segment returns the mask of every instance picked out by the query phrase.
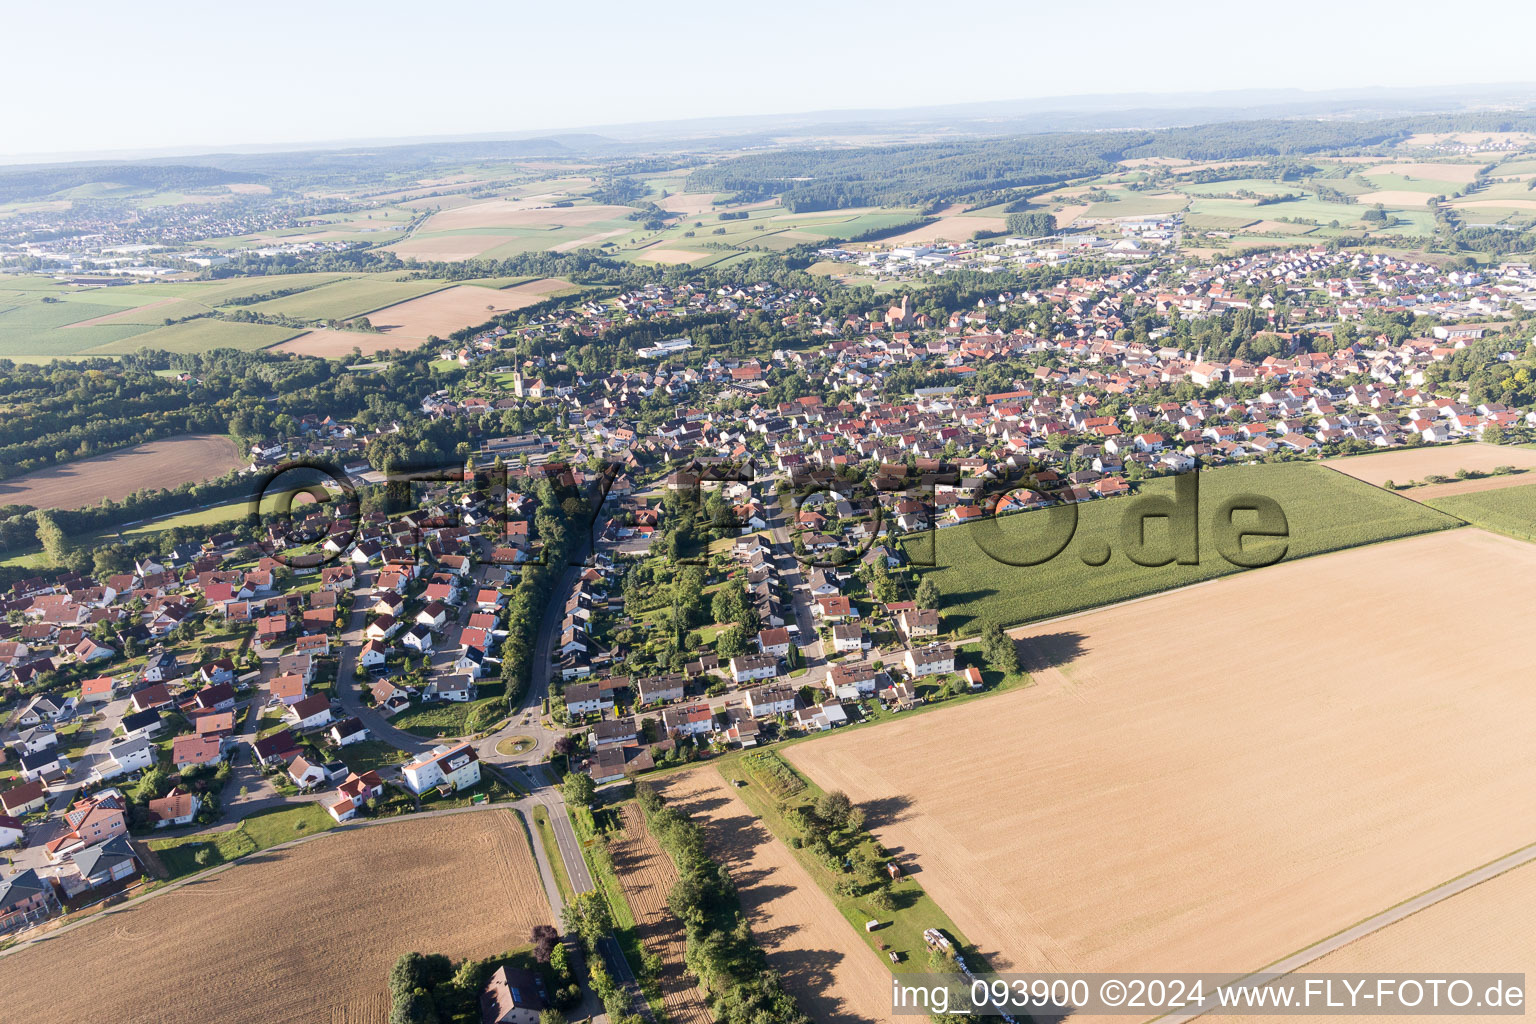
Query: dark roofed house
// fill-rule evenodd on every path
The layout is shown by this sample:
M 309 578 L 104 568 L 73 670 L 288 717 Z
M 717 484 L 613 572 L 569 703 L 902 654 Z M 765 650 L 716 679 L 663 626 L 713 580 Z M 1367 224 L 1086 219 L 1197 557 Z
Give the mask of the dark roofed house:
M 491 977 L 481 997 L 482 1024 L 537 1024 L 541 1012 L 547 1005 L 543 984 L 533 972 L 526 969 L 502 966 Z
M 70 857 L 79 875 L 82 889 L 95 889 L 129 878 L 138 873 L 139 867 L 138 859 L 127 837 L 119 834 L 106 842 L 78 851 Z
M 27 869 L 9 878 L 0 878 L 0 933 L 21 929 L 46 918 L 59 908 L 51 883 L 42 879 L 31 869 Z
M 285 763 L 298 753 L 298 745 L 291 731 L 286 729 L 253 743 L 253 751 L 260 762 L 265 766 L 280 762 Z

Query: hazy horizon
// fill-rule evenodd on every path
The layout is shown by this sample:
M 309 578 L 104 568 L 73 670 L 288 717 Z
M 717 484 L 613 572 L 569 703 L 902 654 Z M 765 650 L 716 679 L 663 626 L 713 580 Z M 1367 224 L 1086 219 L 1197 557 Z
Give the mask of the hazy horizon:
M 1500 2 L 1478 9 L 1478 19 L 1511 27 L 1427 64 L 1414 58 L 1444 11 L 1425 3 L 1397 4 L 1393 16 L 1310 1 L 1280 17 L 1208 3 L 1194 5 L 1177 17 L 1118 0 L 1088 12 L 1052 6 L 1033 10 L 989 0 L 937 25 L 931 7 L 904 0 L 882 6 L 787 4 L 767 18 L 696 2 L 677 4 L 632 26 L 634 10 L 603 0 L 583 11 L 583 25 L 573 27 L 548 8 L 511 9 L 458 2 L 433 6 L 431 26 L 421 26 L 422 8 L 396 0 L 319 7 L 278 0 L 254 18 L 243 10 L 173 1 L 146 12 L 90 0 L 69 10 L 29 8 L 11 14 L 16 38 L 68 43 L 71 60 L 61 64 L 58 45 L 24 47 L 0 68 L 0 89 L 32 101 L 10 105 L 4 157 L 8 162 L 183 154 L 467 136 L 556 134 L 600 127 L 729 118 L 806 116 L 829 111 L 877 111 L 1091 96 L 1209 94 L 1254 90 L 1448 89 L 1528 74 L 1519 25 L 1536 26 L 1528 5 Z M 1329 39 L 1352 41 L 1348 54 L 1326 44 Z M 609 20 L 624 23 L 624 32 L 600 31 Z

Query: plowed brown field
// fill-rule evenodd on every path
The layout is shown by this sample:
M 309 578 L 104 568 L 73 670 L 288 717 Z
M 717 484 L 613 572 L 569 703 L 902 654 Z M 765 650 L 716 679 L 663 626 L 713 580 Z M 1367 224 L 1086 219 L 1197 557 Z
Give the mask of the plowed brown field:
M 106 915 L 0 959 L 1 1019 L 42 1023 L 107 1019 L 132 1024 L 206 1024 L 211 1021 L 293 1024 L 384 1024 L 388 1015 L 387 974 L 395 958 L 409 950 L 484 958 L 527 943 L 533 926 L 553 922 L 524 834 L 509 811 L 487 811 L 353 829 L 249 858 L 225 871 Z
M 1344 474 L 1378 486 L 1389 480 L 1400 486 L 1433 475 L 1453 477 L 1457 470 L 1487 473 L 1500 466 L 1509 466 L 1526 471 L 1509 475 L 1420 486 L 1402 491 L 1404 496 L 1417 500 L 1519 485 L 1532 482 L 1531 470 L 1536 470 L 1536 450 L 1476 442 L 1451 445 L 1432 445 L 1368 455 L 1326 460 L 1322 464 Z
M 24 504 L 46 509 L 77 508 L 98 503 L 103 498 L 119 500 L 136 491 L 150 487 L 174 488 L 184 483 L 212 479 L 246 463 L 230 439 L 216 435 L 180 435 L 33 472 L 0 481 L 0 504 Z
M 684 961 L 685 937 L 681 924 L 668 908 L 667 897 L 677 878 L 674 865 L 647 829 L 640 807 L 630 802 L 623 809 L 624 837 L 610 841 L 609 849 L 627 900 L 636 918 L 640 938 L 646 949 L 660 955 L 664 961 L 661 985 L 666 1014 L 671 1024 L 709 1024 L 713 1019 L 704 1000 L 704 994 L 685 973 Z

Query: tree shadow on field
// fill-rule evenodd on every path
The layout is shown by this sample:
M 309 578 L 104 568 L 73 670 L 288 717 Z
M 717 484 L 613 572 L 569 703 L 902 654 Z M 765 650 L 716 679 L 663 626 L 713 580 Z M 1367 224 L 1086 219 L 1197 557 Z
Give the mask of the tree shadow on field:
M 1086 651 L 1085 636 L 1072 630 L 1023 638 L 1019 643 L 1021 664 L 1025 671 L 1034 672 L 1062 666 L 1077 659 Z
M 999 591 L 993 588 L 983 588 L 974 590 L 966 591 L 947 592 L 942 595 L 940 606 L 941 611 L 947 612 L 969 603 L 982 601 L 998 595 Z
M 731 801 L 727 796 L 714 796 L 701 795 L 683 798 L 672 805 L 678 810 L 690 816 L 701 815 L 707 816 L 709 812 L 729 805 Z
M 845 1001 L 835 974 L 837 967 L 846 957 L 840 952 L 824 949 L 782 949 L 770 955 L 770 963 L 784 977 L 787 988 L 794 992 L 802 1009 L 819 1024 L 867 1024 L 867 1020 Z
M 858 805 L 865 815 L 866 827 L 873 830 L 896 824 L 907 819 L 912 800 L 904 795 L 892 795 L 864 801 Z

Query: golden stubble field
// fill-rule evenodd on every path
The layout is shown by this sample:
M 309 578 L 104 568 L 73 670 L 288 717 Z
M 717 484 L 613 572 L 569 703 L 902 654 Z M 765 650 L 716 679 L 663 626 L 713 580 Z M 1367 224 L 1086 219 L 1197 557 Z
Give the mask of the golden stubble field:
M 68 509 L 97 504 L 103 497 L 118 500 L 147 487 L 174 488 L 182 484 L 215 478 L 248 463 L 229 438 L 219 435 L 178 435 L 6 479 L 0 481 L 0 504 L 24 504 L 45 509 Z
M 1416 500 L 1520 485 L 1532 481 L 1531 471 L 1536 470 L 1536 450 L 1475 442 L 1450 445 L 1430 445 L 1415 449 L 1404 449 L 1376 454 L 1326 460 L 1322 464 L 1336 471 L 1379 487 L 1389 480 L 1400 486 L 1433 475 L 1453 477 L 1457 470 L 1487 473 L 1503 465 L 1525 471 L 1502 476 L 1418 486 L 1401 493 Z
M 223 872 L 160 895 L 125 911 L 109 913 L 31 947 L 0 958 L 3 1019 L 36 1023 L 107 1019 L 131 1024 L 205 1024 L 209 1021 L 258 1021 L 273 1024 L 384 1024 L 388 1016 L 387 974 L 396 957 L 406 951 L 439 952 L 457 958 L 490 956 L 529 943 L 532 926 L 553 922 L 524 834 L 510 811 L 490 811 L 395 823 L 332 834 L 285 850 L 256 855 Z
M 997 967 L 1020 970 L 1251 971 L 1536 839 L 1536 758 L 1530 757 L 1529 724 L 1536 712 L 1523 641 L 1536 610 L 1536 546 L 1467 528 L 1295 562 L 1019 630 L 1036 686 L 959 707 L 791 747 L 785 755 L 821 785 L 883 807 L 870 821 L 882 841 L 919 869 L 918 880 Z
M 1436 975 L 1490 971 L 1526 973 L 1528 986 L 1536 976 L 1536 864 L 1526 864 L 1464 891 L 1316 960 L 1301 969 L 1306 973 L 1381 973 L 1434 971 Z M 1457 1016 L 1458 1022 L 1477 1020 L 1495 1021 L 1509 1018 L 1489 1015 Z M 1422 1021 L 1423 1017 L 1373 1016 L 1374 1021 Z M 1255 1021 L 1274 1018 L 1229 1017 L 1224 1021 Z M 1288 1017 L 1288 1020 L 1324 1020 L 1328 1017 Z
M 703 767 L 657 782 L 668 803 L 701 820 L 713 853 L 728 866 L 751 930 L 802 1009 L 819 1024 L 876 1024 L 890 1021 L 890 976 L 800 864 L 740 800 L 713 767 Z

